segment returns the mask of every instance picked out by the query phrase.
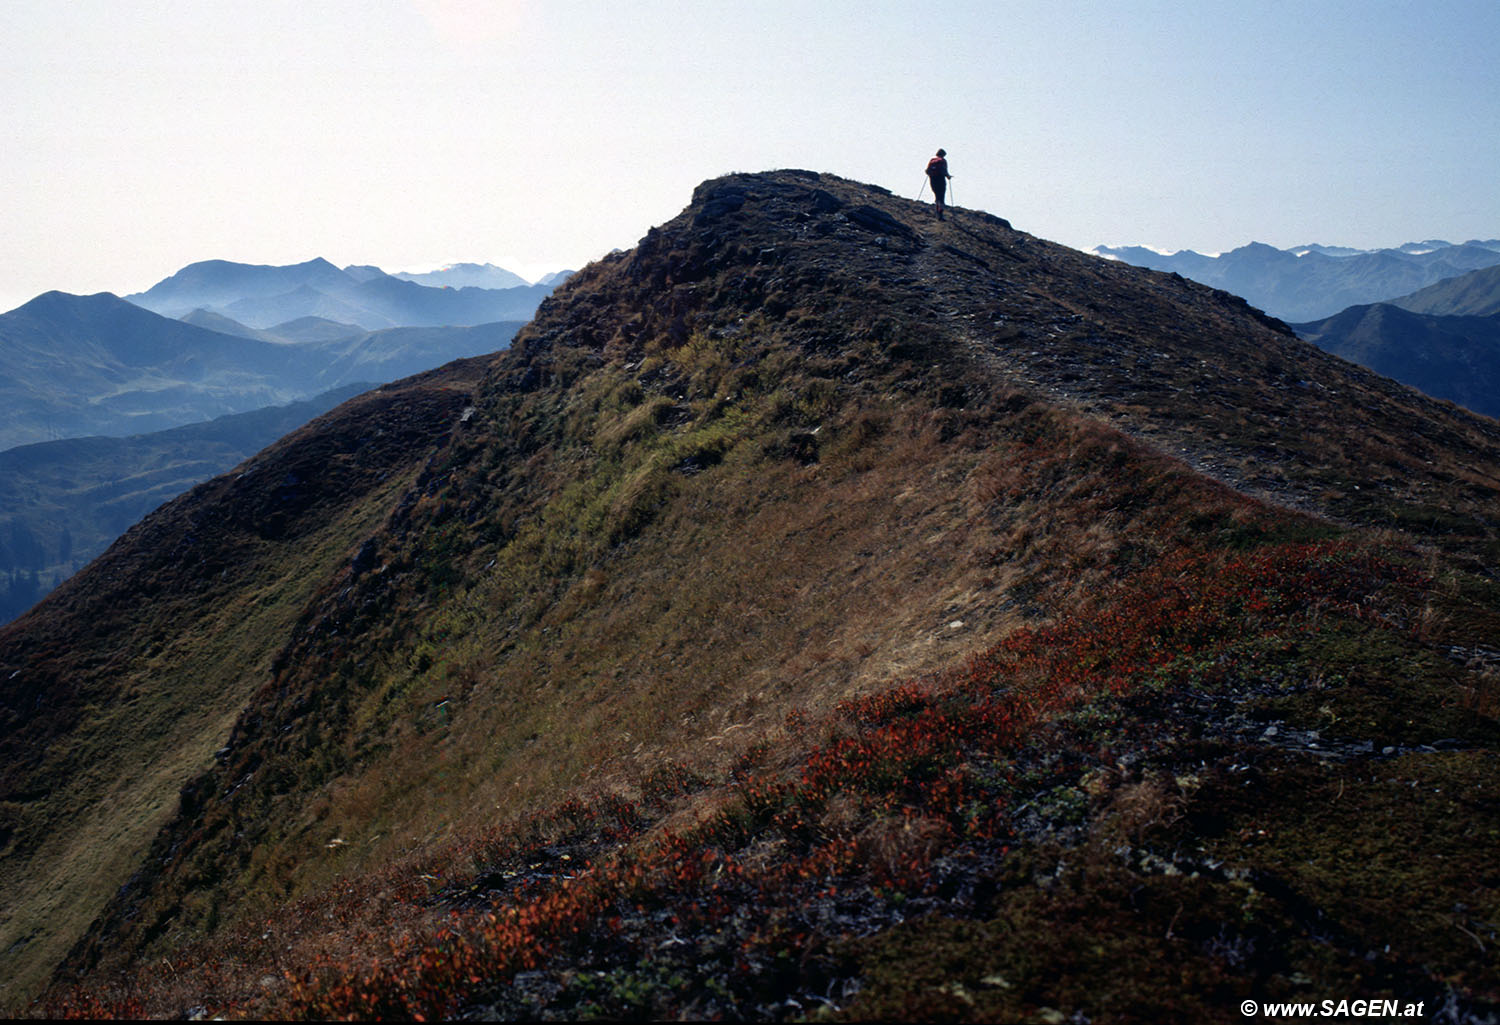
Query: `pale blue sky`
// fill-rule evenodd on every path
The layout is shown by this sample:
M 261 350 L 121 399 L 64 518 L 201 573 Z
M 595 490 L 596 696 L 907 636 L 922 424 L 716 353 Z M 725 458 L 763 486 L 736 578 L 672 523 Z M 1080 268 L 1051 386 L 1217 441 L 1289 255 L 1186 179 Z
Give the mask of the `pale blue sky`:
M 0 310 L 47 290 L 131 293 L 201 258 L 285 264 L 315 257 L 415 270 L 454 260 L 494 261 L 530 277 L 626 247 L 684 206 L 697 182 L 729 171 L 800 167 L 837 173 L 916 197 L 931 150 L 948 148 L 957 205 L 983 207 L 1028 232 L 1080 248 L 1128 242 L 1215 252 L 1249 242 L 1391 245 L 1414 239 L 1500 237 L 1500 2 L 1489 0 L 989 2 L 539 2 L 535 0 L 0 0 L 2 136 L 0 140 Z

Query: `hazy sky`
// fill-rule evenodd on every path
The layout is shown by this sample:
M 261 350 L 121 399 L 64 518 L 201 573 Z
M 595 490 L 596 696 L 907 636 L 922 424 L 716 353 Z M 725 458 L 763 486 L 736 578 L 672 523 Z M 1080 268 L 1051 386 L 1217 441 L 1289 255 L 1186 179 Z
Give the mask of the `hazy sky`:
M 313 258 L 418 270 L 455 260 L 493 261 L 529 277 L 634 245 L 649 227 L 676 215 L 698 182 L 730 171 L 796 167 L 832 172 L 916 197 L 930 152 L 947 147 L 957 205 L 983 207 L 1028 232 L 1081 248 L 1130 242 L 1214 252 L 1247 243 L 1389 245 L 1422 238 L 1500 237 L 1500 3 L 1495 0 L 1187 0 L 832 2 L 825 0 L 671 3 L 654 0 L 1 0 L 0 311 L 47 290 L 137 292 L 192 261 L 214 258 L 279 265 Z

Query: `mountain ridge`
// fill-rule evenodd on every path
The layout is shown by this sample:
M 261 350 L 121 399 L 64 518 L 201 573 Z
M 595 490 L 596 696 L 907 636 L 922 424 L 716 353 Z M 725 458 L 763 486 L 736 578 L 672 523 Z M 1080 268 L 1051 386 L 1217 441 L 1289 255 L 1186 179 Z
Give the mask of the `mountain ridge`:
M 1452 928 L 1411 917 L 1473 888 L 1469 878 L 1402 877 L 1411 905 L 1366 902 L 1373 875 L 1339 860 L 1352 825 L 1309 847 L 1297 809 L 1337 794 L 1365 819 L 1410 798 L 1374 762 L 1441 787 L 1481 778 L 1496 745 L 1479 673 L 1451 664 L 1436 645 L 1470 650 L 1494 623 L 1500 426 L 1322 353 L 1240 299 L 1181 278 L 1092 258 L 1028 236 L 993 215 L 956 208 L 940 223 L 927 207 L 833 175 L 788 170 L 705 181 L 680 216 L 569 279 L 515 338 L 389 459 L 405 468 L 314 554 L 294 545 L 303 585 L 220 703 L 175 779 L 138 786 L 161 830 L 102 888 L 69 899 L 98 915 L 47 937 L 72 944 L 53 1008 L 227 1007 L 261 1014 L 770 1015 L 822 992 L 852 1017 L 1184 1014 L 1232 1020 L 1255 978 L 1283 994 L 1338 982 L 1441 995 L 1424 963 L 1469 980 L 1448 992 L 1461 1008 L 1493 1006 L 1494 978 Z M 90 689 L 196 659 L 190 634 L 165 635 L 151 600 L 125 611 L 85 645 L 46 636 L 62 608 L 88 620 L 101 566 L 0 634 L 6 706 L 33 735 L 87 730 Z M 225 513 L 275 547 L 328 517 L 281 510 L 288 476 L 274 471 L 212 484 L 246 492 L 232 508 L 201 492 L 174 515 L 204 525 Z M 165 517 L 114 549 L 115 560 L 197 543 Z M 31 708 L 37 688 L 69 666 L 80 699 L 65 710 Z M 362 435 L 340 411 L 300 435 L 314 449 Z M 9 826 L 8 853 L 39 838 L 34 798 Z M 411 927 L 382 952 L 356 939 L 385 920 Z M 1153 991 L 1140 965 L 1170 963 L 1184 984 Z M 1453 865 L 1478 865 L 1475 842 L 1442 832 Z M 180 569 L 210 593 L 223 555 Z M 1456 823 L 1489 829 L 1496 810 L 1480 796 Z M 47 800 L 89 788 L 65 763 Z M 1038 969 L 1004 936 L 1008 919 L 1041 955 Z M 1418 544 L 1449 590 L 1420 582 Z M 1317 945 L 1323 921 L 1339 923 L 1339 943 Z M 232 587 L 198 616 L 236 607 Z M 135 997 L 107 989 L 123 971 Z M 10 794 L 30 785 L 18 760 Z
M 387 335 L 358 328 L 319 329 L 304 342 L 207 317 L 207 323 L 242 329 L 233 334 L 165 317 L 108 293 L 82 297 L 51 291 L 0 317 L 0 395 L 6 400 L 0 420 L 0 449 L 70 436 L 139 434 L 299 400 L 355 380 L 386 380 L 411 374 L 447 361 L 501 348 L 520 321 L 498 322 L 455 328 L 418 328 Z M 381 353 L 372 367 L 360 367 L 360 352 Z M 403 356 L 394 339 L 407 339 L 408 349 Z M 430 351 L 424 355 L 418 343 L 425 340 Z
M 0 864 L 8 894 L 40 891 L 44 915 L 67 914 L 90 888 L 110 890 L 125 878 L 184 780 L 183 768 L 209 760 L 235 718 L 232 709 L 257 686 L 271 655 L 267 642 L 295 622 L 308 589 L 343 553 L 322 539 L 356 537 L 371 524 L 358 505 L 361 496 L 400 488 L 421 470 L 404 447 L 411 439 L 441 435 L 459 415 L 480 361 L 469 361 L 358 397 L 270 446 L 231 473 L 199 485 L 135 524 L 103 554 L 15 622 L 0 628 L 0 639 L 13 662 L 0 703 L 5 821 L 0 826 L 5 857 Z M 107 652 L 111 633 L 127 629 L 143 607 L 151 607 L 157 644 L 172 649 L 196 635 L 207 643 L 193 659 L 172 669 L 144 650 Z M 0 920 L 13 956 L 56 949 L 45 925 L 16 921 L 13 903 Z M 81 811 L 62 834 L 38 825 L 35 809 L 67 790 Z M 141 758 L 110 755 L 128 735 L 146 744 Z M 248 584 L 248 591 L 223 607 L 203 599 Z M 324 542 L 294 554 L 280 541 L 289 536 Z M 60 875 L 60 867 L 82 859 L 91 869 L 81 877 Z M 80 669 L 75 659 L 94 650 L 103 669 Z M 329 435 L 319 429 L 332 416 L 349 432 Z M 53 770 L 77 755 L 94 766 Z M 96 766 L 109 765 L 116 770 L 101 779 Z M 56 777 L 59 785 L 22 783 Z
M 314 316 L 357 324 L 369 331 L 400 326 L 471 326 L 490 322 L 525 319 L 552 286 L 522 284 L 509 287 L 433 287 L 371 267 L 339 268 L 321 257 L 298 264 L 274 266 L 209 260 L 193 263 L 142 292 L 124 298 L 167 317 L 180 317 L 200 309 L 239 321 L 252 328 L 265 329 L 301 317 Z
M 161 317 L 106 292 L 84 297 L 51 291 L 0 317 L 0 362 L 8 407 L 0 447 L 50 439 L 43 424 L 50 419 L 69 433 L 139 433 L 299 398 L 272 383 L 298 355 L 271 343 L 225 335 Z
M 1245 297 L 1249 302 L 1287 321 L 1308 322 L 1329 317 L 1350 306 L 1389 301 L 1435 283 L 1500 263 L 1500 240 L 1472 240 L 1459 245 L 1433 242 L 1376 250 L 1352 250 L 1316 245 L 1282 250 L 1257 241 L 1213 257 L 1187 250 L 1169 253 L 1138 246 L 1115 247 L 1097 246 L 1093 254 L 1182 275 Z
M 442 287 L 467 287 L 504 288 L 553 283 L 542 278 L 535 282 L 530 282 L 515 273 L 490 263 L 458 262 L 431 271 L 421 272 L 397 271 L 392 276 L 421 284 Z
M 0 318 L 0 453 L 72 438 L 110 437 L 94 446 L 116 453 L 120 474 L 109 480 L 110 462 L 84 456 L 81 462 L 63 461 L 44 478 L 22 467 L 35 453 L 18 453 L 0 466 L 0 490 L 9 498 L 0 527 L 0 582 L 6 621 L 103 548 L 141 514 L 173 495 L 168 486 L 189 484 L 223 470 L 273 439 L 257 432 L 252 450 L 222 446 L 224 430 L 211 421 L 238 415 L 243 426 L 257 421 L 295 426 L 282 408 L 357 383 L 370 387 L 445 363 L 505 348 L 520 322 L 499 322 L 468 327 L 391 328 L 378 331 L 305 318 L 260 331 L 202 310 L 183 321 L 169 320 L 106 292 L 86 297 L 52 291 Z M 96 496 L 103 503 L 92 512 L 78 503 L 82 492 Z M 196 423 L 197 441 L 170 432 Z M 141 457 L 157 461 L 155 466 L 141 466 Z

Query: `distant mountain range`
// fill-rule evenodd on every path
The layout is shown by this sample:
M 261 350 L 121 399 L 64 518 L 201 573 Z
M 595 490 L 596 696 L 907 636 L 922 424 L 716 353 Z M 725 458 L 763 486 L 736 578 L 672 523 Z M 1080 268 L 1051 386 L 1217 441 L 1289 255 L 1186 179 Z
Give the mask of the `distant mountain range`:
M 528 286 L 532 284 L 515 273 L 489 263 L 455 263 L 430 272 L 394 272 L 391 276 L 431 287 L 448 288 L 476 287 L 490 289 L 505 289 Z
M 318 365 L 305 349 L 227 335 L 160 316 L 105 292 L 87 297 L 51 291 L 0 317 L 0 448 L 65 437 L 138 434 L 301 399 L 330 386 L 307 381 Z
M 212 260 L 192 264 L 143 292 L 125 297 L 129 301 L 164 316 L 177 318 L 201 309 L 255 328 L 266 328 L 308 316 L 356 325 L 371 330 L 402 326 L 469 326 L 506 320 L 526 321 L 553 286 L 545 284 L 504 287 L 436 287 L 369 267 L 339 268 L 321 258 L 281 267 Z M 476 269 L 464 275 L 494 278 L 492 271 L 509 274 L 500 269 L 465 265 Z
M 554 287 L 560 284 L 576 271 L 570 269 L 558 270 L 545 275 L 530 283 L 519 275 L 496 265 L 487 263 L 480 264 L 459 262 L 428 272 L 393 272 L 391 276 L 431 287 L 452 288 L 477 287 L 491 289 L 505 289 L 538 285 Z
M 1395 297 L 1384 302 L 1352 306 L 1335 315 L 1292 325 L 1299 335 L 1322 348 L 1436 397 L 1451 400 L 1479 413 L 1500 419 L 1500 264 L 1444 280 L 1407 295 Z
M 459 264 L 425 276 L 430 285 L 402 279 L 374 267 L 337 268 L 323 259 L 280 268 L 209 260 L 191 265 L 128 301 L 108 293 L 86 296 L 49 292 L 0 317 L 0 623 L 9 620 L 94 556 L 144 514 L 192 485 L 225 470 L 342 399 L 366 389 L 462 359 L 502 351 L 554 283 L 530 284 L 494 265 Z
M 438 286 L 405 281 L 375 268 L 340 269 L 318 259 L 286 268 L 213 261 L 193 264 L 128 302 L 106 292 L 86 297 L 51 291 L 0 317 L 0 623 L 11 619 L 94 556 L 141 516 L 199 481 L 220 473 L 333 405 L 361 391 L 460 359 L 501 351 L 552 286 L 530 285 L 492 265 L 459 265 L 429 276 Z M 493 283 L 521 282 L 503 289 L 455 285 L 478 276 Z
M 1385 301 L 1482 268 L 1500 265 L 1500 239 L 1456 243 L 1434 240 L 1372 251 L 1312 244 L 1282 250 L 1256 242 L 1213 257 L 1186 250 L 1166 254 L 1143 246 L 1095 247 L 1094 254 L 1148 268 L 1171 272 L 1240 295 L 1253 305 L 1287 322 L 1305 322 L 1328 317 L 1349 307 Z
M 1322 348 L 1436 397 L 1449 400 L 1489 416 L 1500 417 L 1500 273 L 1500 239 L 1454 243 L 1434 239 L 1376 251 L 1314 244 L 1279 250 L 1257 242 L 1218 256 L 1206 256 L 1188 250 L 1166 254 L 1142 246 L 1096 247 L 1095 255 L 1172 273 L 1229 291 L 1291 324 L 1298 334 Z
M 52 291 L 0 317 L 0 448 L 68 437 L 140 434 L 303 399 L 352 382 L 382 383 L 458 359 L 503 350 L 532 307 L 521 307 L 522 318 L 466 327 L 409 327 L 372 331 L 346 324 L 302 320 L 262 333 L 225 320 L 223 314 L 192 314 L 198 324 L 169 319 L 107 293 L 86 297 Z M 402 287 L 441 295 L 440 291 L 398 281 Z

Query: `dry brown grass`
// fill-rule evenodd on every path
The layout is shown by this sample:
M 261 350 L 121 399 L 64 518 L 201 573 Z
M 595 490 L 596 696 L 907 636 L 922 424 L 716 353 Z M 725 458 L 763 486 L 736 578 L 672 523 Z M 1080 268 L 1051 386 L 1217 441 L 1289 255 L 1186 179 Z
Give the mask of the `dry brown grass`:
M 1490 666 L 1471 671 L 1470 682 L 1463 687 L 1462 707 L 1476 716 L 1492 720 L 1500 720 L 1500 668 Z
M 910 816 L 883 816 L 872 821 L 856 834 L 854 850 L 860 864 L 867 867 L 876 880 L 899 879 L 908 874 L 914 865 L 925 865 L 951 838 L 951 829 L 947 824 L 930 818 Z
M 1106 813 L 1098 820 L 1106 834 L 1134 843 L 1139 843 L 1155 830 L 1170 826 L 1180 820 L 1187 802 L 1176 782 L 1154 774 L 1141 779 L 1122 783 L 1109 795 Z

